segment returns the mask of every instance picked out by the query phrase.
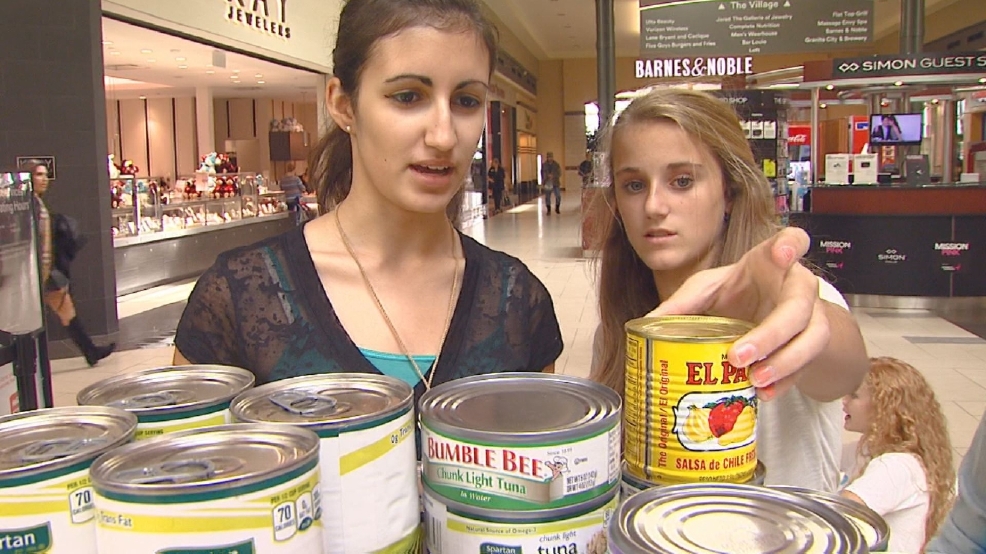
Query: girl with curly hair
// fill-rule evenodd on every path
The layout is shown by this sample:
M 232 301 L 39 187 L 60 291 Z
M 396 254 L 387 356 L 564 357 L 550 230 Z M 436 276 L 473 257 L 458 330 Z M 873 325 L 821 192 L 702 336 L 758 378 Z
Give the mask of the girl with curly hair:
M 852 480 L 841 494 L 872 509 L 885 518 L 891 530 L 889 548 L 892 552 L 921 553 L 929 538 L 935 534 L 953 503 L 955 476 L 947 424 L 940 405 L 928 381 L 912 366 L 893 357 L 871 358 L 871 369 L 859 389 L 844 399 L 845 430 L 862 433 L 857 450 L 857 463 Z

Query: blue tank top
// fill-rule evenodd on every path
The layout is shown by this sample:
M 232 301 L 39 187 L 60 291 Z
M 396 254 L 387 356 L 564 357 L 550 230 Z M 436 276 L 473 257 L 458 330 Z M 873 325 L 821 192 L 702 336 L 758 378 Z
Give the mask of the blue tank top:
M 407 357 L 403 355 L 376 351 L 362 348 L 358 349 L 368 361 L 379 371 L 383 374 L 400 379 L 405 382 L 413 388 L 419 383 L 421 379 Z M 421 371 L 427 376 L 437 357 L 426 355 L 414 355 L 414 359 Z

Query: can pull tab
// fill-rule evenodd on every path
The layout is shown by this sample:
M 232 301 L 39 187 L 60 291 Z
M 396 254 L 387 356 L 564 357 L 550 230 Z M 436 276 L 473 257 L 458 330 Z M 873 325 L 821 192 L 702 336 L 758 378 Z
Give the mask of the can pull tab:
M 342 411 L 334 398 L 310 393 L 294 391 L 282 391 L 273 394 L 268 398 L 272 403 L 284 410 L 295 415 L 306 416 L 332 415 Z
M 167 462 L 136 469 L 123 471 L 118 475 L 119 479 L 131 484 L 163 484 L 168 483 L 177 484 L 203 481 L 212 477 L 216 474 L 216 465 L 210 459 L 193 459 L 179 461 Z
M 101 447 L 107 443 L 106 438 L 85 438 L 81 439 L 64 438 L 39 441 L 29 444 L 21 451 L 19 456 L 21 461 L 27 463 L 39 463 L 62 458 L 85 451 L 96 449 Z
M 173 406 L 179 403 L 178 397 L 174 391 L 161 391 L 151 393 L 141 394 L 122 399 L 109 403 L 110 406 L 122 409 L 142 409 L 169 406 Z

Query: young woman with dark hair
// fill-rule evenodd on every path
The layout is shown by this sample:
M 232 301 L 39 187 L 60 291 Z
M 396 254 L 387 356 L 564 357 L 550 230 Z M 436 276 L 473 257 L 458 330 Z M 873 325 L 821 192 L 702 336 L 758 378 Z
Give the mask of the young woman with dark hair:
M 488 248 L 455 230 L 462 191 L 486 118 L 486 101 L 497 48 L 496 30 L 483 16 L 476 0 L 349 0 L 342 9 L 333 60 L 335 72 L 326 89 L 326 101 L 333 124 L 315 149 L 310 169 L 323 215 L 293 232 L 223 254 L 198 282 L 179 325 L 176 340 L 175 363 L 225 363 L 251 369 L 260 383 L 298 375 L 335 372 L 383 373 L 404 379 L 420 394 L 428 387 L 472 374 L 508 371 L 551 371 L 563 345 L 553 305 L 545 287 L 519 260 Z

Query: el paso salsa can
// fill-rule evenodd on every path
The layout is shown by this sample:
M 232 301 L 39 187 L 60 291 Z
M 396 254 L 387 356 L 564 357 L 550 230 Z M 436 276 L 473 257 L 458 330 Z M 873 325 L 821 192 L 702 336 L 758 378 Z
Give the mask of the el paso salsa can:
M 584 379 L 566 376 L 535 373 L 501 373 L 464 378 L 438 386 L 423 395 L 420 402 L 422 441 L 423 483 L 436 495 L 468 506 L 496 510 L 520 511 L 553 509 L 577 505 L 609 493 L 620 484 L 620 425 L 621 403 L 619 396 L 611 389 Z
M 727 351 L 736 340 L 752 329 L 751 324 L 732 319 L 704 316 L 669 316 L 637 319 L 627 323 L 625 406 L 624 413 L 625 439 L 625 455 L 628 471 L 639 478 L 658 484 L 671 484 L 701 482 L 747 482 L 753 477 L 758 463 L 756 450 L 757 398 L 746 369 L 733 366 L 726 360 Z

